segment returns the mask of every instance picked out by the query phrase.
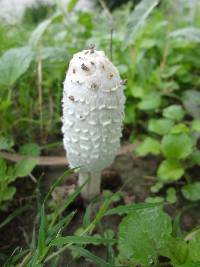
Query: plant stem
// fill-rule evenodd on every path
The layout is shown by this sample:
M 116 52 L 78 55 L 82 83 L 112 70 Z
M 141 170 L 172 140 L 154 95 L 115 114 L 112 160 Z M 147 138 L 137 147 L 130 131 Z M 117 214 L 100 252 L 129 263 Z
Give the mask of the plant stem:
M 40 52 L 39 52 L 37 68 L 38 87 L 38 100 L 39 104 L 40 122 L 40 136 L 42 142 L 43 140 L 43 113 L 42 106 L 43 102 L 42 89 L 42 61 L 41 57 Z

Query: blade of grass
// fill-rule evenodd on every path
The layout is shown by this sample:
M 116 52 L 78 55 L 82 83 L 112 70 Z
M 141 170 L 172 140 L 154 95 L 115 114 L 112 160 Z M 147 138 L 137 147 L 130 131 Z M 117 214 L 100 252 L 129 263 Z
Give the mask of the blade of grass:
M 11 214 L 2 222 L 1 221 L 0 228 L 0 229 L 7 225 L 9 223 L 14 219 L 21 214 L 26 210 L 28 209 L 29 205 L 27 205 L 23 207 L 17 209 Z
M 67 170 L 57 179 L 56 180 L 50 188 L 45 198 L 43 203 L 45 204 L 48 199 L 51 195 L 54 189 L 62 182 L 66 175 L 72 174 L 76 169 L 69 169 Z
M 76 253 L 78 252 L 81 256 L 90 260 L 96 263 L 98 266 L 103 267 L 118 267 L 114 265 L 113 265 L 109 263 L 108 263 L 99 257 L 95 255 L 86 249 L 85 248 L 74 246 L 76 247 L 72 247 L 72 248 Z
M 100 237 L 90 236 L 66 236 L 64 237 L 59 237 L 53 240 L 50 244 L 52 246 L 61 246 L 65 245 L 69 243 L 76 244 L 92 244 L 96 245 L 105 244 L 112 242 L 116 242 L 115 241 L 114 239 L 109 239 Z
M 44 255 L 46 251 L 46 239 L 47 225 L 47 221 L 45 211 L 44 205 L 42 205 L 40 212 L 40 224 L 38 240 L 38 252 L 40 257 Z
M 128 213 L 133 211 L 142 209 L 146 209 L 158 206 L 162 206 L 165 204 L 162 202 L 158 203 L 145 203 L 135 204 L 125 205 L 121 205 L 115 208 L 113 208 L 107 211 L 105 215 L 113 215 L 115 214 L 120 215 Z
M 49 230 L 47 236 L 48 234 L 48 237 L 46 241 L 47 244 L 51 242 L 51 240 L 55 237 L 60 233 L 62 232 L 63 228 L 67 228 L 67 227 L 71 221 L 74 217 L 77 212 L 78 211 L 74 211 L 72 212 L 67 216 L 57 223 L 53 228 Z

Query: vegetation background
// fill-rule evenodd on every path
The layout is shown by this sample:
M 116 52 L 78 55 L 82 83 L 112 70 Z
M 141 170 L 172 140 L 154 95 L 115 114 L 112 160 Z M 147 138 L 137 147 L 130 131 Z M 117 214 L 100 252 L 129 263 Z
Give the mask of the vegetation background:
M 78 1 L 72 0 L 65 5 L 58 1 L 51 5 L 41 4 L 27 8 L 22 18 L 16 22 L 0 24 L 0 248 L 0 258 L 1 266 L 107 266 L 149 266 L 200 267 L 200 216 L 199 212 L 200 190 L 199 166 L 200 162 L 199 138 L 200 134 L 200 48 L 200 2 L 196 0 L 184 0 L 100 1 L 95 3 L 94 8 L 90 11 L 77 10 Z M 105 51 L 119 70 L 122 78 L 128 80 L 125 92 L 127 98 L 122 145 L 122 150 L 111 167 L 102 173 L 102 195 L 96 198 L 86 205 L 79 195 L 81 188 L 76 188 L 76 175 L 63 164 L 64 151 L 62 146 L 61 123 L 61 110 L 62 84 L 69 61 L 73 54 L 86 48 L 91 44 L 95 44 L 96 48 Z M 59 157 L 52 160 L 50 156 Z M 45 159 L 40 156 L 49 156 Z

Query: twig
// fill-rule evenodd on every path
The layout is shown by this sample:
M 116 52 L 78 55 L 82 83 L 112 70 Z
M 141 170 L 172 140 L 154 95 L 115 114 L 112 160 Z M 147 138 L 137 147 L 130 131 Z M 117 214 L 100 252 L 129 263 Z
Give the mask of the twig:
M 5 152 L 0 152 L 0 156 L 1 156 L 5 159 L 13 162 L 17 162 L 21 160 L 28 159 L 32 159 L 37 161 L 37 165 L 42 166 L 67 166 L 68 162 L 66 158 L 67 157 L 56 157 L 50 156 L 32 157 L 26 156 L 15 153 Z M 117 156 L 124 155 L 128 154 L 133 156 L 133 150 L 139 145 L 137 144 L 127 144 L 122 146 L 121 146 L 119 150 L 118 151 Z

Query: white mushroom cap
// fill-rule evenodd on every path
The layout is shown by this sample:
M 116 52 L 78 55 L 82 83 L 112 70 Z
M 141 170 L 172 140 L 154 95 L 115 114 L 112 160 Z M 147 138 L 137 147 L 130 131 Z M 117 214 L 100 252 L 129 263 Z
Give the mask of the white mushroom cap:
M 70 63 L 64 84 L 63 105 L 63 125 L 62 129 L 64 136 L 64 146 L 66 150 L 69 163 L 71 167 L 81 167 L 81 172 L 99 172 L 112 163 L 119 147 L 122 127 L 122 122 L 124 114 L 124 105 L 125 99 L 121 81 L 118 70 L 116 68 L 105 55 L 104 51 L 97 51 L 93 49 L 88 49 L 74 55 Z

